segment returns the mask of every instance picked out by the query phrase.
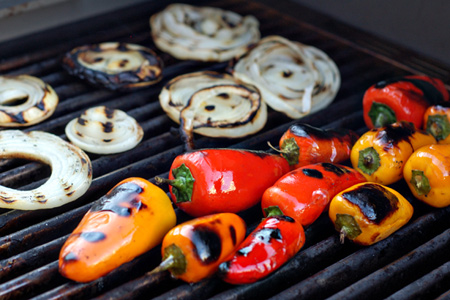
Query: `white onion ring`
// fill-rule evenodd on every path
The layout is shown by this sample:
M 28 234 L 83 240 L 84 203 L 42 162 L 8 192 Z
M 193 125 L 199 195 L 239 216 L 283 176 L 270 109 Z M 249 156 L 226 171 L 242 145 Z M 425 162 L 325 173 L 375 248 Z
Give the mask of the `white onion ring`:
M 189 138 L 193 132 L 206 136 L 213 137 L 227 137 L 234 138 L 246 136 L 255 133 L 263 128 L 267 120 L 267 105 L 262 101 L 259 92 L 255 87 L 243 83 L 227 74 L 206 71 L 192 73 L 179 76 L 171 80 L 162 90 L 159 97 L 162 108 L 172 120 L 180 124 L 183 131 Z
M 249 45 L 258 41 L 260 37 L 259 27 L 259 23 L 256 18 L 250 15 L 243 17 L 238 14 L 233 12 L 211 7 L 197 7 L 186 4 L 177 3 L 170 5 L 162 11 L 153 15 L 150 19 L 151 32 L 154 41 L 158 48 L 166 52 L 179 59 L 188 60 L 188 59 L 204 61 L 225 61 L 242 54 L 246 52 Z
M 265 102 L 274 110 L 282 112 L 291 118 L 296 119 L 317 111 L 329 105 L 334 99 L 340 86 L 340 73 L 335 63 L 322 51 L 314 47 L 291 41 L 279 36 L 268 36 L 260 41 L 255 47 L 237 61 L 232 69 L 233 76 L 245 82 L 255 85 L 260 91 Z
M 92 180 L 92 166 L 89 157 L 79 148 L 71 144 L 52 134 L 40 131 L 33 131 L 26 133 L 19 130 L 6 130 L 0 132 L 0 158 L 18 158 L 34 160 L 47 164 L 51 167 L 52 172 L 48 180 L 41 186 L 29 191 L 18 190 L 0 186 L 0 207 L 12 209 L 27 210 L 46 209 L 60 206 L 77 199 L 83 195 L 88 189 Z
M 109 154 L 123 152 L 134 148 L 142 139 L 144 134 L 142 129 L 135 119 L 129 116 L 123 111 L 116 109 L 111 109 L 104 106 L 97 106 L 84 111 L 80 117 L 74 119 L 68 123 L 65 129 L 67 138 L 74 144 L 86 151 L 98 154 Z
M 0 126 L 7 127 L 21 127 L 34 125 L 50 117 L 54 112 L 59 101 L 58 96 L 51 86 L 45 83 L 39 78 L 27 75 L 20 75 L 16 76 L 0 76 Z M 16 101 L 21 103 L 14 105 Z
M 72 75 L 77 76 L 95 85 L 100 85 L 112 90 L 125 90 L 138 88 L 155 84 L 162 79 L 163 62 L 154 51 L 148 48 L 135 44 L 112 42 L 88 45 L 77 47 L 66 53 L 63 59 L 63 67 Z

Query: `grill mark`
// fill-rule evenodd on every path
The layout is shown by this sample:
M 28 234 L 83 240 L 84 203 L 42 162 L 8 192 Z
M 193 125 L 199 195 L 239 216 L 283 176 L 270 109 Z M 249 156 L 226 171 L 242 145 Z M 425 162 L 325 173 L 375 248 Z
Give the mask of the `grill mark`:
M 220 257 L 222 250 L 222 241 L 218 233 L 209 227 L 202 224 L 194 227 L 192 234 L 191 240 L 194 250 L 194 254 L 197 258 L 202 264 L 207 265 L 211 264 L 217 261 Z
M 351 172 L 347 169 L 336 165 L 331 163 L 321 163 L 321 164 L 325 171 L 331 172 L 337 175 L 337 176 L 341 176 L 347 173 L 349 173 Z
M 97 201 L 91 208 L 91 212 L 100 211 L 110 211 L 119 215 L 120 216 L 129 217 L 132 213 L 132 209 L 134 208 L 138 211 L 147 207 L 142 202 L 136 199 L 136 196 L 143 192 L 143 190 L 140 186 L 136 184 L 131 182 L 127 182 L 120 185 L 116 187 Z M 129 203 L 130 207 L 121 206 L 125 203 Z
M 96 231 L 92 231 L 94 232 L 82 232 L 79 237 L 91 243 L 93 243 L 101 241 L 105 239 L 106 239 L 106 235 L 104 233 Z
M 314 169 L 304 168 L 303 170 L 302 168 L 302 173 L 307 176 L 310 177 L 319 179 L 323 179 L 323 173 L 318 170 Z

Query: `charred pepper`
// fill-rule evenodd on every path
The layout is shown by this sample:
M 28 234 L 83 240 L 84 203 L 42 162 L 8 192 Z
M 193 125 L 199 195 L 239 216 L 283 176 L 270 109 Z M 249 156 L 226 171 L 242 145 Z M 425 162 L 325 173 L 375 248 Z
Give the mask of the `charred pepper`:
M 396 191 L 388 187 L 375 183 L 362 183 L 351 187 L 337 194 L 331 201 L 329 211 L 329 216 L 337 231 L 340 232 L 341 242 L 343 242 L 345 237 L 360 245 L 371 245 L 386 238 L 407 223 L 413 215 L 413 207 L 403 196 Z
M 227 212 L 235 213 L 249 208 L 257 204 L 266 188 L 270 187 L 276 180 L 290 170 L 287 161 L 278 155 L 260 151 L 225 149 L 205 149 L 183 154 L 176 157 L 171 166 L 168 180 L 156 178 L 159 183 L 165 182 L 170 185 L 169 189 L 174 203 L 185 212 L 196 217 L 214 213 Z
M 293 169 L 307 165 L 320 162 L 340 163 L 348 159 L 353 145 L 359 137 L 356 133 L 351 130 L 345 129 L 322 129 L 306 124 L 301 123 L 292 125 L 283 135 L 279 142 L 280 151 L 282 156 L 286 158 Z
M 271 216 L 263 219 L 257 227 L 240 245 L 232 257 L 219 265 L 219 274 L 224 281 L 233 284 L 247 284 L 255 282 L 269 275 L 279 268 L 297 253 L 301 249 L 305 242 L 305 234 L 302 226 L 293 219 L 287 216 Z
M 435 137 L 439 144 L 450 144 L 450 102 L 444 102 L 444 103 L 437 105 L 430 106 L 425 112 L 424 117 L 424 129 Z
M 142 178 L 129 178 L 120 182 L 104 196 L 96 202 L 86 214 L 62 247 L 59 258 L 59 271 L 64 276 L 77 282 L 87 282 L 97 279 L 123 264 L 146 252 L 160 243 L 166 233 L 176 225 L 176 216 L 169 198 L 163 190 Z
M 419 149 L 412 154 L 406 163 L 403 172 L 404 178 L 415 197 L 433 207 L 445 207 L 450 205 L 450 143 L 443 145 L 431 145 L 425 146 Z
M 414 150 L 426 145 L 436 143 L 435 138 L 430 134 L 424 131 L 416 129 L 412 123 L 402 122 L 398 122 L 379 128 L 371 130 L 362 135 L 352 148 L 350 159 L 353 167 L 364 175 L 368 181 L 389 185 L 399 180 L 403 177 L 403 167 L 407 160 Z
M 366 181 L 363 175 L 356 171 L 346 166 L 328 163 L 319 163 L 305 166 L 294 170 L 280 178 L 275 184 L 264 192 L 261 202 L 262 209 L 265 216 L 277 215 L 281 214 L 289 216 L 293 218 L 303 226 L 307 226 L 313 223 L 327 208 L 332 198 L 339 192 L 353 185 Z
M 231 213 L 219 213 L 190 220 L 175 227 L 167 233 L 162 242 L 162 254 L 163 260 L 160 265 L 151 272 L 152 273 L 169 270 L 174 277 L 185 281 L 191 283 L 197 282 L 211 275 L 217 271 L 218 267 L 238 246 L 245 239 L 246 227 L 245 223 L 238 215 Z
M 418 128 L 422 128 L 423 118 L 425 111 L 430 105 L 434 105 L 444 101 L 449 101 L 449 94 L 441 80 L 425 76 L 420 76 L 413 75 L 401 77 L 393 78 L 381 81 L 370 87 L 365 93 L 363 99 L 363 114 L 365 123 L 369 129 L 385 126 L 389 124 L 401 121 L 405 121 L 413 123 Z

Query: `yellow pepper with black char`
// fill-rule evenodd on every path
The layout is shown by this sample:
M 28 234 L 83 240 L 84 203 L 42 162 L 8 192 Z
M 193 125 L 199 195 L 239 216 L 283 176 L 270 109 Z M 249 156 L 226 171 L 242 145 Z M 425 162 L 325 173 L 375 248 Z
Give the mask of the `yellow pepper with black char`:
M 375 183 L 366 182 L 352 186 L 336 195 L 331 201 L 329 209 L 329 217 L 335 226 L 336 230 L 340 232 L 342 243 L 345 237 L 360 245 L 370 245 L 380 241 L 386 238 L 399 229 L 409 221 L 413 214 L 413 206 L 400 194 L 391 188 Z
M 445 207 L 450 205 L 450 144 L 440 144 L 438 145 L 431 145 L 425 146 L 419 149 L 412 154 L 406 163 L 403 172 L 404 178 L 415 197 L 433 207 Z
M 436 143 L 436 139 L 430 134 L 424 131 L 416 129 L 412 123 L 404 122 L 398 122 L 379 128 L 370 130 L 361 136 L 352 148 L 350 157 L 353 168 L 359 171 L 369 181 L 387 185 L 391 184 L 399 180 L 403 177 L 403 167 L 410 155 L 417 149 L 425 145 Z

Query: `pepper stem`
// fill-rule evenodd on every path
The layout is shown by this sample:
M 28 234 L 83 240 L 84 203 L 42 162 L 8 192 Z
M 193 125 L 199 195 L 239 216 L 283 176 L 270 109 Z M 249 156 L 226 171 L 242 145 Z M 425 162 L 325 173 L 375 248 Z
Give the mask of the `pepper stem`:
M 449 120 L 446 115 L 433 115 L 428 117 L 426 127 L 428 132 L 433 135 L 436 139 L 438 141 L 446 139 L 450 134 L 450 124 Z
M 368 115 L 372 121 L 374 127 L 382 127 L 396 122 L 397 120 L 395 113 L 390 107 L 384 104 L 376 102 L 373 102 L 370 109 L 368 113 Z
M 426 195 L 430 192 L 431 188 L 428 178 L 424 175 L 423 171 L 419 170 L 412 170 L 412 176 L 410 182 L 419 196 Z
M 295 165 L 299 163 L 300 148 L 297 143 L 296 144 L 295 138 L 289 138 L 284 140 L 280 148 L 282 155 L 288 162 L 290 166 Z
M 340 242 L 343 243 L 346 237 L 350 239 L 351 240 L 353 240 L 362 233 L 362 232 L 358 224 L 354 218 L 354 217 L 348 214 L 336 214 L 336 218 L 335 225 L 336 230 L 340 232 Z
M 279 216 L 283 216 L 284 214 L 281 209 L 277 206 L 270 206 L 268 207 L 263 209 L 266 216 L 267 217 Z
M 176 203 L 186 202 L 190 202 L 192 197 L 193 189 L 193 185 L 195 181 L 188 167 L 184 163 L 177 168 L 173 168 L 172 173 L 175 179 L 167 179 L 159 177 L 154 177 L 157 184 L 167 183 L 172 186 L 172 193 L 174 194 Z
M 380 157 L 376 150 L 372 147 L 369 147 L 359 151 L 358 164 L 358 168 L 363 172 L 366 174 L 370 175 L 374 173 L 380 166 Z
M 159 266 L 152 270 L 147 274 L 152 274 L 157 273 L 168 270 L 170 271 L 172 275 L 177 276 L 184 274 L 186 271 L 186 263 L 187 265 L 186 259 L 183 253 L 179 247 L 174 244 L 172 244 L 164 249 L 163 259 Z

